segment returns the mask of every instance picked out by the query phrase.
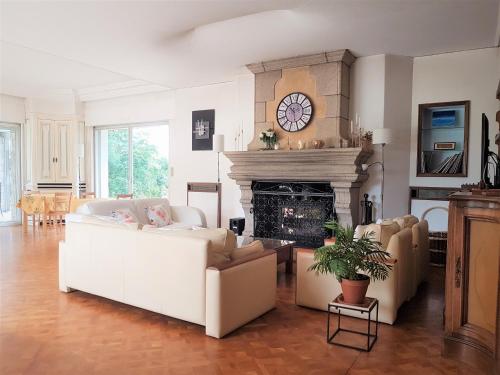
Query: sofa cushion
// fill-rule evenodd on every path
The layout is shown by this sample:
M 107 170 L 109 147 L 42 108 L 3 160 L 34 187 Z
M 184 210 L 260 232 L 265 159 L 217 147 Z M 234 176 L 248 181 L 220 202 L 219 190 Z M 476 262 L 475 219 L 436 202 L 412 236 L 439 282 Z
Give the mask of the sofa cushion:
M 164 227 L 173 224 L 173 222 L 170 216 L 170 212 L 167 207 L 162 204 L 158 204 L 160 205 L 149 206 L 145 209 L 149 222 L 149 224 L 155 226 L 160 227 Z
M 131 210 L 127 208 L 122 208 L 124 209 L 117 209 L 112 212 L 111 217 L 120 223 L 138 223 L 138 220 L 136 216 Z
M 77 213 L 81 214 L 90 215 L 111 216 L 113 211 L 120 209 L 129 209 L 137 215 L 135 211 L 135 206 L 131 200 L 100 200 L 98 201 L 94 201 L 88 202 L 78 207 Z
M 209 266 L 231 260 L 231 254 L 236 246 L 236 235 L 230 230 L 221 228 L 215 229 L 187 230 L 161 230 L 164 228 L 159 228 L 157 233 L 170 236 L 181 236 L 185 237 L 205 239 L 210 241 L 209 244 L 207 258 L 207 266 Z
M 116 228 L 123 228 L 133 230 L 139 230 L 139 223 L 135 222 L 119 222 L 114 218 L 110 216 L 91 215 L 75 214 L 67 214 L 65 218 L 67 222 L 75 222 L 98 225 Z
M 357 235 L 363 235 L 361 234 L 373 232 L 372 236 L 371 238 L 381 243 L 382 248 L 386 249 L 392 236 L 400 231 L 401 229 L 398 223 L 394 221 L 390 222 L 387 221 L 380 224 L 370 224 L 364 227 L 362 232 Z
M 255 255 L 264 252 L 264 247 L 262 241 L 258 240 L 256 240 L 247 245 L 236 248 L 232 251 L 231 256 L 231 260 L 236 260 L 244 258 L 248 256 Z
M 418 223 L 418 218 L 412 215 L 405 215 L 403 216 L 394 218 L 393 220 L 396 221 L 401 228 L 402 229 L 409 228 L 410 230 L 413 226 L 413 225 Z
M 194 230 L 198 230 L 205 229 L 202 227 L 185 223 L 179 223 L 175 222 L 171 224 L 163 227 L 159 227 L 152 225 L 147 224 L 142 226 L 142 230 L 144 231 L 148 231 L 162 233 L 166 231 L 174 231 L 187 230 L 191 231 Z
M 174 219 L 173 218 L 170 205 L 169 200 L 165 198 L 149 198 L 145 199 L 135 199 L 131 201 L 134 205 L 139 221 L 144 224 L 149 224 L 149 220 L 147 216 L 147 208 L 153 206 L 160 205 L 164 206 L 170 218 Z
M 81 214 L 92 215 L 110 216 L 114 210 L 127 208 L 131 210 L 141 224 L 150 224 L 146 214 L 145 209 L 150 206 L 161 204 L 167 207 L 170 217 L 172 217 L 171 208 L 168 199 L 164 198 L 149 198 L 147 199 L 143 199 L 119 200 L 115 199 L 105 200 L 100 200 L 88 202 L 82 205 L 77 209 L 77 213 Z

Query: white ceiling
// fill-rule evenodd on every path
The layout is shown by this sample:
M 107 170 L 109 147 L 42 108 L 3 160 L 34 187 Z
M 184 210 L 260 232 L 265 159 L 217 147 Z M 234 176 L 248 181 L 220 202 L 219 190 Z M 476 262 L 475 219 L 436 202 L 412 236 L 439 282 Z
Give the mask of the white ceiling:
M 68 1 L 1 1 L 1 9 L 1 73 L 0 92 L 20 96 L 38 96 L 48 93 L 81 90 L 89 98 L 97 92 L 116 87 L 139 86 L 142 91 L 195 86 L 231 80 L 235 75 L 245 71 L 244 64 L 270 59 L 348 48 L 357 56 L 386 53 L 415 56 L 495 46 L 499 43 L 499 0 L 253 0 L 157 1 Z

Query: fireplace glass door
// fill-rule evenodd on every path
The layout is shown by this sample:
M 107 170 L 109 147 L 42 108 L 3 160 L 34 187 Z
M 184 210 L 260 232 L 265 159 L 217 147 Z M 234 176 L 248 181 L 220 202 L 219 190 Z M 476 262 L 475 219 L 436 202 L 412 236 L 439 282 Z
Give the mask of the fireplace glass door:
M 298 246 L 311 247 L 317 247 L 322 246 L 324 238 L 330 235 L 323 226 L 326 221 L 333 219 L 334 215 L 334 191 L 328 183 L 304 183 L 256 182 L 253 186 L 254 233 L 256 237 L 291 240 L 296 241 Z

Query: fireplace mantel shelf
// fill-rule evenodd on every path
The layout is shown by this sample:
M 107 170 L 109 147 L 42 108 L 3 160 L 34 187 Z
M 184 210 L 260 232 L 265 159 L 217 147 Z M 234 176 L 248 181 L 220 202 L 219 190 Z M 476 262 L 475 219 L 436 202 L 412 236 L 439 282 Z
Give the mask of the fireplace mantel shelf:
M 372 153 L 360 148 L 326 148 L 324 149 L 285 150 L 239 151 L 225 152 L 224 155 L 233 163 L 229 177 L 237 181 L 273 180 L 288 181 L 325 181 L 358 184 L 366 180 L 367 174 L 361 170 L 361 164 L 366 162 Z

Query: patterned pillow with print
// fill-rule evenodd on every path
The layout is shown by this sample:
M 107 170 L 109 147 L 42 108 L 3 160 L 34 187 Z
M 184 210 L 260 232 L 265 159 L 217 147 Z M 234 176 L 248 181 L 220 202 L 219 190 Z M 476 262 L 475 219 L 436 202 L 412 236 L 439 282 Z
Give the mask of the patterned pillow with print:
M 160 205 L 151 206 L 146 208 L 146 214 L 151 225 L 158 227 L 162 227 L 173 224 L 173 220 L 171 219 L 170 214 L 166 207 L 160 204 Z
M 117 209 L 112 212 L 111 216 L 117 221 L 121 223 L 137 223 L 138 221 L 135 215 L 128 209 Z

